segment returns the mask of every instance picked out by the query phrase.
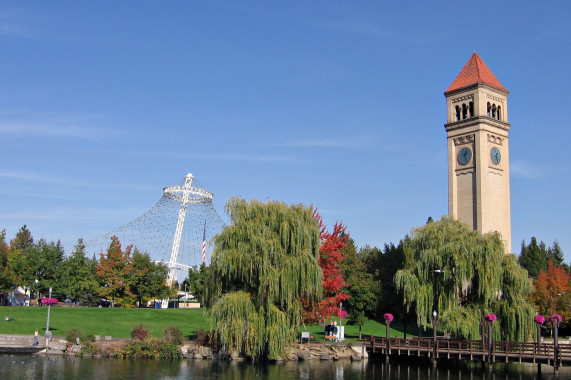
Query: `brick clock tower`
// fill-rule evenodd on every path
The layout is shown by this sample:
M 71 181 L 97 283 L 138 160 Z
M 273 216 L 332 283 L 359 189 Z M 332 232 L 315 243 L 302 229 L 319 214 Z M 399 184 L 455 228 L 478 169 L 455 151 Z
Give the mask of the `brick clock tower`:
M 499 232 L 503 241 L 506 253 L 511 253 L 510 183 L 509 170 L 509 152 L 508 135 L 509 129 L 507 99 L 508 92 L 478 55 L 474 53 L 450 86 L 444 93 L 447 105 L 447 121 L 445 125 L 448 145 L 448 174 L 449 214 L 458 220 L 467 224 L 470 228 L 485 233 L 495 231 Z

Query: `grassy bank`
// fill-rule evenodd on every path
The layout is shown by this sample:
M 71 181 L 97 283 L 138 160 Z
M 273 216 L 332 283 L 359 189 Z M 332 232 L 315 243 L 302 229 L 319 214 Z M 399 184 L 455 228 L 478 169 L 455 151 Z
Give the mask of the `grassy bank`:
M 72 328 L 78 328 L 88 335 L 110 336 L 120 338 L 128 338 L 134 325 L 141 323 L 156 337 L 161 337 L 165 328 L 169 326 L 176 326 L 182 331 L 185 338 L 192 339 L 197 329 L 209 330 L 209 324 L 202 309 L 162 309 L 86 308 L 52 307 L 50 314 L 50 329 L 55 336 L 65 336 L 67 331 Z M 16 320 L 6 321 L 0 320 L 0 334 L 25 334 L 32 335 L 36 327 L 42 334 L 46 329 L 47 307 L 0 307 L 0 315 L 2 319 L 6 316 Z M 369 335 L 382 336 L 386 335 L 386 328 L 384 324 L 370 319 L 363 327 L 362 333 L 363 337 Z M 299 331 L 310 331 L 317 341 L 323 340 L 323 329 L 320 325 L 313 326 L 301 326 Z M 347 341 L 358 341 L 358 326 L 347 325 L 344 330 Z M 403 337 L 403 332 L 399 329 L 400 325 L 396 322 L 391 325 L 391 336 Z M 409 331 L 406 336 L 413 336 Z
M 134 325 L 141 323 L 156 337 L 161 337 L 165 328 L 169 326 L 176 326 L 182 331 L 185 338 L 193 338 L 196 329 L 209 329 L 208 323 L 201 309 L 155 309 L 91 308 L 52 307 L 50 314 L 50 329 L 55 336 L 64 336 L 69 329 L 78 328 L 86 334 L 124 338 L 128 338 Z M 37 327 L 42 334 L 46 330 L 47 307 L 0 307 L 0 316 L 16 319 L 11 321 L 0 321 L 0 334 L 32 334 Z

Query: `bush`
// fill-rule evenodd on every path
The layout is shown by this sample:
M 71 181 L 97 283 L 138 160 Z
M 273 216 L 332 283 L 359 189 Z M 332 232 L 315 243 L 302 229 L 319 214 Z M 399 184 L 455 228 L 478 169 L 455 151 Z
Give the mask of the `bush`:
M 119 353 L 121 357 L 126 358 L 139 359 L 143 358 L 148 359 L 180 359 L 183 355 L 176 344 L 165 340 L 152 339 L 148 341 L 132 341 L 125 345 Z
M 182 344 L 183 338 L 183 334 L 181 330 L 178 327 L 174 326 L 168 326 L 164 331 L 164 337 L 166 341 L 179 345 Z
M 195 340 L 196 344 L 207 347 L 212 345 L 212 333 L 213 332 L 200 329 L 194 330 L 196 335 Z
M 139 341 L 143 341 L 150 337 L 150 332 L 144 327 L 142 323 L 138 323 L 140 324 L 135 325 L 130 334 L 133 339 Z
M 103 357 L 116 357 L 117 353 L 114 349 L 110 347 L 106 347 L 102 348 L 92 342 L 88 342 L 82 346 L 80 351 L 78 354 L 79 356 L 92 355 L 90 356 L 99 355 Z
M 65 340 L 69 342 L 74 344 L 76 343 L 76 339 L 79 338 L 81 343 L 88 340 L 85 335 L 81 330 L 76 328 L 72 328 L 67 331 L 65 338 Z

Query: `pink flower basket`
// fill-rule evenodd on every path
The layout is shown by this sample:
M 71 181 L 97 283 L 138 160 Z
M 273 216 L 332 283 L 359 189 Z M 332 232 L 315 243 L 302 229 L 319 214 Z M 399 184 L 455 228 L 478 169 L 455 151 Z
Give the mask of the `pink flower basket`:
M 497 316 L 494 314 L 488 314 L 483 317 L 488 321 L 491 321 L 492 322 L 497 320 Z
M 41 304 L 44 305 L 54 305 L 58 303 L 58 300 L 55 298 L 51 298 L 45 297 L 41 299 Z
M 551 322 L 553 322 L 557 319 L 560 324 L 562 321 L 562 316 L 558 314 L 552 314 L 550 318 Z
M 545 319 L 546 320 L 544 316 L 542 315 L 537 315 L 534 317 L 534 321 L 539 324 L 541 324 L 545 323 Z
M 384 316 L 385 321 L 389 322 L 388 323 L 392 322 L 394 318 L 392 314 L 390 313 L 385 313 Z

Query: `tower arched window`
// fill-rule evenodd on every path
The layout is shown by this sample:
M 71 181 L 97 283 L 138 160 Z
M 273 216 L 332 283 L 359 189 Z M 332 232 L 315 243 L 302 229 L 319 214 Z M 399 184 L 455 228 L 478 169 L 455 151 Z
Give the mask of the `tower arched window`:
M 496 117 L 496 106 L 494 103 L 492 106 L 492 115 L 491 117 L 495 119 Z
M 500 121 L 502 120 L 501 115 L 501 106 L 498 106 L 497 109 L 497 120 L 501 120 Z
M 462 108 L 462 119 L 466 119 L 468 114 L 468 108 L 465 103 L 464 105 L 463 103 Z
M 474 117 L 474 106 L 473 102 L 469 102 L 469 117 Z
M 487 116 L 490 117 L 491 117 L 491 105 L 489 101 L 487 104 Z
M 459 121 L 461 116 L 461 111 L 460 106 L 456 105 L 458 106 L 455 106 L 455 113 L 456 121 Z

